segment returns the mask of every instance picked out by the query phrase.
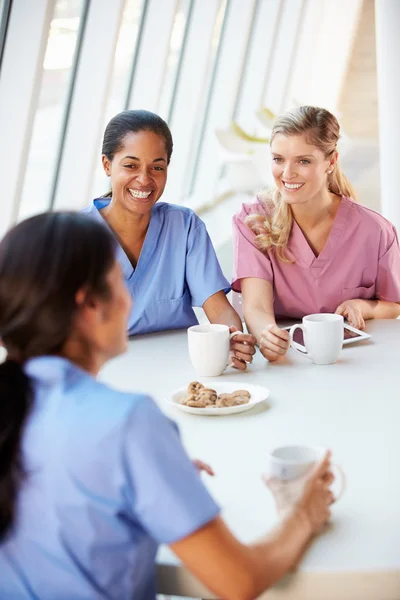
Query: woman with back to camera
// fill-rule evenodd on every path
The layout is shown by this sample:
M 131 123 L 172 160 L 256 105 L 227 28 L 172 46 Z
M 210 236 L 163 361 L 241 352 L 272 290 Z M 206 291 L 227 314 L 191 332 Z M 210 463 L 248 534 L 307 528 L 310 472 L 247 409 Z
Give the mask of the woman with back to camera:
M 235 539 L 219 515 L 220 510 L 207 491 L 181 443 L 175 424 L 163 415 L 149 396 L 116 391 L 95 379 L 104 362 L 126 351 L 126 331 L 131 305 L 119 265 L 115 261 L 115 240 L 106 227 L 79 214 L 49 213 L 32 217 L 13 228 L 0 243 L 0 336 L 9 356 L 0 367 L 0 599 L 15 600 L 155 599 L 155 558 L 158 544 L 165 542 L 195 575 L 221 598 L 245 600 L 256 597 L 296 564 L 310 539 L 329 518 L 331 473 L 329 454 L 319 463 L 307 479 L 301 499 L 284 517 L 273 534 L 247 546 Z
M 202 307 L 211 323 L 224 324 L 241 331 L 242 322 L 226 297 L 231 287 L 222 272 L 203 221 L 189 208 L 159 201 L 164 191 L 173 147 L 172 136 L 167 124 L 156 114 L 142 110 L 129 110 L 116 115 L 107 125 L 104 135 L 102 151 L 103 169 L 112 182 L 110 196 L 96 199 L 82 212 L 92 218 L 108 224 L 118 240 L 117 258 L 122 268 L 126 284 L 134 301 L 134 308 L 129 319 L 128 334 L 137 334 L 163 330 L 185 328 L 198 323 L 192 306 Z M 234 366 L 243 370 L 253 357 L 255 340 L 251 334 L 236 335 L 231 342 Z
M 355 328 L 364 329 L 366 319 L 381 318 L 395 318 L 400 315 L 400 250 L 396 231 L 393 225 L 378 213 L 355 202 L 353 189 L 341 171 L 338 162 L 339 123 L 333 115 L 323 108 L 304 106 L 290 111 L 277 119 L 272 130 L 271 141 L 272 172 L 277 189 L 252 204 L 245 204 L 234 218 L 234 274 L 232 288 L 238 292 L 242 291 L 244 317 L 249 330 L 256 338 L 262 354 L 270 361 L 275 361 L 287 352 L 289 345 L 288 332 L 276 326 L 276 318 L 301 318 L 308 314 L 328 312 L 342 314 Z

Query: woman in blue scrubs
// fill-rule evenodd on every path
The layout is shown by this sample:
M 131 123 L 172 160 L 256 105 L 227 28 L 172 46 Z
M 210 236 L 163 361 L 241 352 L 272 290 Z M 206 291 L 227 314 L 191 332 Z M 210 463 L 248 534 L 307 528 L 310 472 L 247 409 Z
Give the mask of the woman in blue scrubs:
M 129 110 L 116 115 L 107 125 L 104 135 L 102 151 L 103 170 L 111 178 L 111 192 L 109 196 L 96 199 L 83 212 L 94 219 L 105 221 L 115 234 L 118 243 L 117 256 L 123 271 L 125 282 L 134 301 L 128 324 L 128 334 L 138 334 L 171 329 L 185 328 L 198 323 L 192 306 L 202 307 L 211 323 L 225 324 L 242 331 L 242 321 L 225 296 L 230 290 L 230 286 L 222 272 L 203 221 L 189 208 L 159 201 L 163 193 L 167 180 L 167 173 L 173 147 L 172 136 L 167 124 L 156 114 L 141 110 Z M 255 343 L 253 336 L 242 334 L 231 340 L 236 368 L 246 369 L 246 362 L 251 362 Z
M 295 565 L 309 541 L 329 517 L 331 475 L 328 454 L 308 478 L 301 499 L 282 520 L 273 535 L 247 547 L 234 538 L 219 515 L 220 510 L 207 491 L 181 444 L 176 426 L 164 416 L 148 396 L 118 392 L 95 380 L 104 362 L 126 350 L 126 327 L 132 303 L 115 256 L 115 239 L 104 226 L 81 215 L 69 213 L 51 213 L 34 216 L 13 228 L 0 243 L 0 337 L 9 355 L 0 368 L 0 598 L 6 600 L 155 600 L 155 560 L 158 544 L 167 543 L 178 556 L 218 597 L 253 599 Z

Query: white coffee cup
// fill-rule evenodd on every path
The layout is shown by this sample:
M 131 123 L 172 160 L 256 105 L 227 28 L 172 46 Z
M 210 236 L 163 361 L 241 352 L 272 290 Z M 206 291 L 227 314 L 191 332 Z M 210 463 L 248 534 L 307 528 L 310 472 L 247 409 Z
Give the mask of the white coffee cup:
M 292 326 L 289 331 L 291 347 L 299 353 L 311 359 L 314 364 L 323 365 L 331 364 L 336 362 L 338 358 L 343 345 L 344 335 L 344 320 L 342 315 L 326 313 L 308 315 L 304 317 L 301 324 L 297 324 Z M 293 338 L 296 329 L 301 329 L 303 332 L 304 344 L 307 351 L 302 351 L 297 348 Z
M 304 481 L 304 477 L 318 461 L 322 460 L 326 453 L 326 449 L 317 446 L 295 445 L 276 447 L 268 454 L 268 475 L 285 483 L 295 482 L 288 487 L 287 491 L 286 502 L 291 503 L 298 499 L 302 492 Z M 333 464 L 331 469 L 336 472 L 336 477 L 338 489 L 335 493 L 335 502 L 340 499 L 345 489 L 345 478 L 343 470 L 340 466 Z M 299 480 L 299 485 L 295 486 L 296 480 Z
M 234 365 L 229 362 L 230 339 L 236 335 L 241 334 L 239 330 L 231 333 L 228 326 L 217 324 L 206 324 L 193 326 L 188 328 L 188 339 L 189 353 L 192 364 L 199 376 L 214 377 L 222 374 L 226 368 Z

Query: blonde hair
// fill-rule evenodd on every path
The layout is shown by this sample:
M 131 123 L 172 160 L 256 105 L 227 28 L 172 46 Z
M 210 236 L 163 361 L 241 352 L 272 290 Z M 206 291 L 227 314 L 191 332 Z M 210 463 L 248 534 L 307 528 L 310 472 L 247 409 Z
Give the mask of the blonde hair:
M 276 134 L 280 133 L 286 136 L 304 134 L 308 143 L 316 147 L 323 152 L 326 159 L 335 153 L 340 135 L 340 126 L 335 116 L 325 109 L 311 106 L 303 106 L 289 111 L 276 119 L 271 134 L 271 144 Z M 268 208 L 268 216 L 258 214 L 250 215 L 246 218 L 246 223 L 255 234 L 255 246 L 265 253 L 269 249 L 274 249 L 279 259 L 285 262 L 290 263 L 295 262 L 287 256 L 287 246 L 293 222 L 292 212 L 290 206 L 282 200 L 280 192 L 277 189 L 263 193 L 261 198 Z M 350 197 L 356 199 L 355 191 L 339 167 L 337 162 L 332 172 L 328 177 L 328 190 L 337 195 Z

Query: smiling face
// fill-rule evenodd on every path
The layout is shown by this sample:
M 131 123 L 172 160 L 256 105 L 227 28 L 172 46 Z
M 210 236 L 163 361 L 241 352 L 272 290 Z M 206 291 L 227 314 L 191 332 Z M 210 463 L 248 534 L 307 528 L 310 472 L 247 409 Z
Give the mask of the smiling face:
M 271 144 L 272 166 L 272 173 L 277 187 L 284 201 L 290 204 L 303 204 L 322 193 L 328 190 L 328 172 L 333 169 L 337 159 L 337 153 L 326 158 L 323 152 L 313 145 L 308 143 L 304 135 L 294 135 L 286 136 L 279 133 L 274 136 Z
M 114 155 L 111 162 L 107 156 L 102 156 L 103 166 L 106 174 L 111 177 L 111 185 L 113 202 L 117 203 L 126 210 L 132 213 L 143 215 L 150 212 L 153 206 L 161 196 L 166 185 L 167 175 L 168 157 L 164 138 L 151 131 L 144 130 L 137 133 L 130 132 L 123 138 L 121 148 Z

